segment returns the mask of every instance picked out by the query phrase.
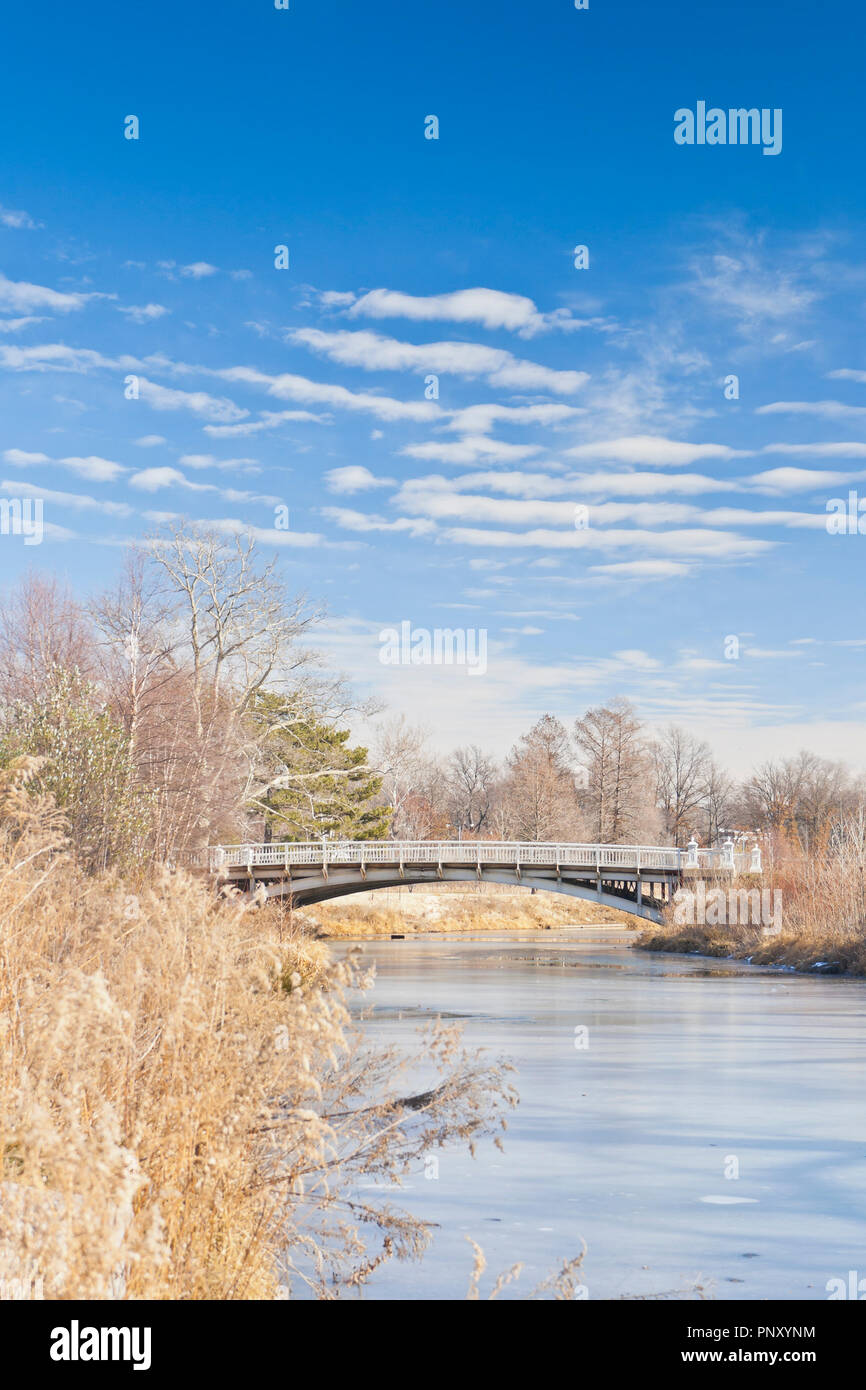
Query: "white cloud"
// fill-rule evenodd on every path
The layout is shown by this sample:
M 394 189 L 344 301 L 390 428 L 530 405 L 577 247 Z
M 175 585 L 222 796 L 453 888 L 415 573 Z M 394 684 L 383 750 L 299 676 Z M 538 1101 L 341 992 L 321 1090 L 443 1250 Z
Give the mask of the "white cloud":
M 179 265 L 175 260 L 163 260 L 157 262 L 157 268 L 167 279 L 175 280 L 179 277 L 197 279 L 207 278 L 218 273 L 220 268 L 205 261 L 199 261 L 185 265 Z
M 134 322 L 141 324 L 156 320 L 171 312 L 167 307 L 153 302 L 142 306 L 117 306 L 118 310 Z
M 333 507 L 325 507 L 321 509 L 323 515 L 344 529 L 356 532 L 407 532 L 414 536 L 429 535 L 435 532 L 435 524 L 428 520 L 405 518 L 390 521 L 380 516 L 362 513 L 349 509 Z
M 866 415 L 866 406 L 853 406 L 833 400 L 823 400 L 810 402 L 784 401 L 773 402 L 756 408 L 756 413 L 760 415 L 779 414 L 804 414 L 834 419 L 861 418 Z
M 46 287 L 26 282 L 16 282 L 8 279 L 0 272 L 0 308 L 27 315 L 32 310 L 45 309 L 55 313 L 65 313 L 83 308 L 91 299 L 105 297 L 94 293 L 71 292 L 59 292 Z
M 866 457 L 866 443 L 858 442 L 831 442 L 829 443 L 803 444 L 774 443 L 763 446 L 761 452 L 780 453 L 796 456 L 811 455 L 823 457 L 855 458 Z
M 819 297 L 817 291 L 802 285 L 799 266 L 780 269 L 777 264 L 761 259 L 755 246 L 740 246 L 735 254 L 717 253 L 705 258 L 695 258 L 692 263 L 692 282 L 688 288 L 722 314 L 740 319 L 740 330 L 751 336 L 769 322 L 801 317 Z
M 129 479 L 129 485 L 139 490 L 152 493 L 165 488 L 181 488 L 200 493 L 206 492 L 215 493 L 224 500 L 232 502 L 255 502 L 271 505 L 278 505 L 280 498 L 269 496 L 258 496 L 248 492 L 220 487 L 214 484 L 193 482 L 177 469 L 165 466 L 151 468 L 134 473 Z
M 333 493 L 346 494 L 393 485 L 394 479 L 377 477 L 365 467 L 356 465 L 337 468 L 326 472 L 325 479 L 328 490 Z
M 582 444 L 565 451 L 565 456 L 581 459 L 610 459 L 619 463 L 636 464 L 646 464 L 657 467 L 676 467 L 704 459 L 727 459 L 747 456 L 745 452 L 736 450 L 724 445 L 708 443 L 702 444 L 692 444 L 654 436 L 641 435 L 624 437 Z
M 185 486 L 195 489 L 196 485 L 189 482 L 181 472 L 173 467 L 154 467 L 134 473 L 129 480 L 129 485 L 139 490 L 154 492 L 168 486 Z M 203 485 L 199 485 L 199 490 L 209 490 Z
M 459 475 L 450 480 L 438 474 L 412 481 L 429 487 L 453 491 L 484 488 L 512 496 L 532 498 L 571 496 L 578 498 L 601 496 L 649 497 L 659 495 L 701 495 L 706 493 L 744 491 L 744 484 L 736 480 L 722 481 L 700 474 L 620 473 L 576 473 L 552 476 L 542 472 L 533 473 L 510 470 L 501 472 L 482 471 Z
M 193 263 L 180 267 L 180 274 L 185 277 L 197 279 L 210 277 L 219 272 L 217 267 L 204 261 L 198 261 Z
M 416 445 L 407 446 L 400 451 L 403 455 L 424 460 L 432 460 L 460 465 L 470 464 L 481 458 L 493 461 L 513 462 L 531 457 L 539 452 L 539 446 L 529 445 L 514 445 L 491 439 L 485 436 L 466 437 L 454 443 L 434 441 Z
M 10 209 L 0 205 L 0 225 L 15 229 L 37 229 L 43 225 L 35 221 L 26 211 Z
M 323 306 L 331 308 L 342 307 L 347 307 L 355 301 L 356 295 L 352 292 L 325 291 L 320 293 L 318 297 L 320 302 Z
M 866 384 L 866 371 L 855 369 L 839 369 L 826 373 L 827 377 L 831 379 L 839 379 L 850 380 L 860 384 Z
M 301 411 L 262 412 L 257 419 L 248 420 L 241 424 L 229 425 L 206 425 L 203 431 L 213 438 L 223 438 L 244 437 L 278 428 L 282 424 L 293 422 L 309 422 L 323 424 L 329 423 L 328 417 L 302 410 Z
M 652 657 L 645 651 L 638 649 L 627 649 L 613 652 L 614 657 L 625 665 L 639 670 L 652 670 L 660 668 L 662 664 L 658 659 Z
M 249 367 L 233 367 L 216 371 L 212 374 L 232 382 L 240 382 L 246 385 L 263 387 L 267 393 L 280 399 L 290 399 L 306 404 L 332 406 L 346 410 L 370 413 L 382 420 L 403 420 L 428 421 L 437 419 L 440 413 L 435 403 L 426 401 L 406 402 L 366 393 L 355 393 L 342 386 L 316 382 L 298 375 L 286 373 L 273 377 Z
M 140 437 L 134 441 L 137 446 L 146 448 L 155 447 L 167 444 L 167 439 L 161 435 L 155 434 L 151 434 Z
M 215 519 L 207 518 L 201 520 L 198 524 L 227 534 L 250 535 L 259 542 L 283 548 L 317 549 L 330 545 L 320 533 L 302 532 L 255 526 L 236 518 L 223 518 Z
M 479 287 L 436 295 L 416 296 L 382 288 L 368 292 L 356 300 L 349 311 L 351 317 L 364 316 L 378 319 L 401 318 L 422 322 L 443 321 L 458 323 L 477 323 L 488 329 L 506 329 L 526 338 L 550 329 L 572 330 L 588 326 L 605 326 L 605 321 L 600 319 L 583 320 L 576 318 L 566 308 L 542 314 L 531 299 L 524 296 Z
M 866 476 L 864 472 L 843 473 L 839 472 L 780 467 L 753 475 L 746 481 L 758 490 L 768 493 L 783 493 L 795 491 L 812 491 L 818 488 L 843 484 Z
M 801 651 L 793 651 L 789 648 L 781 649 L 768 649 L 756 647 L 747 647 L 743 649 L 743 655 L 755 659 L 767 659 L 772 660 L 790 658 L 799 658 L 805 654 Z
M 591 566 L 591 573 L 629 579 L 644 580 L 678 578 L 688 575 L 691 571 L 690 566 L 679 562 L 660 560 L 642 560 Z
M 454 411 L 443 428 L 451 432 L 465 433 L 471 435 L 489 433 L 497 422 L 512 425 L 530 424 L 543 427 L 563 424 L 587 413 L 584 408 L 557 403 L 543 403 L 525 406 L 511 406 L 493 403 L 470 406 Z
M 451 517 L 516 526 L 549 525 L 574 526 L 576 505 L 571 501 L 494 498 L 451 491 L 440 485 L 428 488 L 422 480 L 409 480 L 401 488 L 393 501 L 404 510 L 440 520 Z M 685 503 L 632 501 L 622 502 L 603 501 L 589 507 L 589 523 L 592 528 L 625 522 L 640 527 L 684 525 L 690 524 L 713 527 L 746 526 L 768 526 L 825 528 L 827 515 L 784 511 L 754 511 L 741 508 L 706 509 Z
M 167 411 L 186 410 L 199 417 L 220 422 L 233 422 L 248 417 L 249 411 L 238 406 L 228 398 L 212 396 L 204 392 L 189 392 L 160 385 L 142 376 L 139 382 L 140 397 L 154 409 Z
M 443 534 L 455 544 L 501 549 L 596 550 L 628 549 L 683 558 L 713 561 L 755 559 L 775 546 L 775 542 L 742 537 L 730 532 L 709 530 L 672 530 L 658 533 L 640 529 L 614 530 L 563 530 L 537 529 L 522 531 L 480 530 L 467 527 L 455 527 Z
M 23 317 L 0 320 L 0 332 L 7 333 L 17 332 L 34 324 L 40 323 L 45 321 L 44 316 L 35 316 L 30 315 Z
M 80 457 L 74 456 L 53 459 L 43 453 L 24 451 L 14 448 L 4 450 L 3 459 L 12 466 L 25 468 L 42 464 L 67 468 L 83 477 L 96 481 L 108 482 L 113 481 L 127 471 L 123 465 L 97 456 Z
M 36 345 L 26 348 L 0 346 L 0 365 L 12 370 L 41 372 L 56 371 L 67 371 L 84 374 L 96 369 L 123 369 L 133 371 L 140 370 L 142 364 L 138 359 L 130 357 L 111 359 L 92 349 L 78 348 L 56 343 Z
M 417 345 L 369 332 L 326 332 L 316 329 L 307 328 L 292 331 L 288 335 L 291 341 L 302 344 L 340 364 L 370 371 L 411 371 L 421 375 L 432 373 L 454 375 L 469 379 L 484 377 L 489 384 L 506 390 L 549 391 L 558 394 L 573 394 L 588 380 L 588 373 L 555 370 L 539 364 L 516 358 L 509 352 L 474 343 L 446 341 Z
M 86 495 L 75 494 L 47 489 L 17 480 L 3 480 L 0 484 L 0 490 L 13 495 L 41 498 L 45 503 L 75 510 L 92 510 L 110 516 L 126 517 L 132 514 L 132 508 L 127 504 L 106 500 L 96 499 Z
M 262 472 L 258 460 L 244 457 L 224 459 L 219 459 L 213 454 L 182 454 L 179 460 L 180 464 L 198 470 L 213 468 L 223 471 L 229 471 L 240 472 L 249 474 Z

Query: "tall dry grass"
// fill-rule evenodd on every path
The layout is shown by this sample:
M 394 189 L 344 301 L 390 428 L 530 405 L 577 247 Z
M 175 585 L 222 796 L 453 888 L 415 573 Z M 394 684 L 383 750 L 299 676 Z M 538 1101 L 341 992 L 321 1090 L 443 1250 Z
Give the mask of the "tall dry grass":
M 219 901 L 190 876 L 165 871 L 136 883 L 83 874 L 65 848 L 63 822 L 48 799 L 28 792 L 34 760 L 22 760 L 0 777 L 0 1279 L 42 1278 L 46 1298 L 250 1299 L 284 1296 L 302 1280 L 324 1299 L 362 1282 L 383 1258 L 418 1255 L 428 1238 L 424 1226 L 383 1201 L 358 1197 L 359 1178 L 394 1182 L 436 1146 L 498 1133 L 514 1097 L 503 1068 L 462 1050 L 454 1031 L 434 1026 L 421 1049 L 423 1077 L 393 1053 L 367 1051 L 349 1016 L 347 993 L 370 983 L 352 962 L 333 963 L 326 950 L 240 900 Z
M 644 949 L 700 953 L 720 957 L 748 958 L 756 963 L 787 965 L 796 969 L 866 976 L 866 818 L 852 815 L 838 824 L 825 842 L 808 853 L 794 838 L 779 837 L 768 856 L 763 877 L 740 882 L 717 881 L 714 886 L 766 889 L 779 895 L 782 929 L 770 935 L 759 927 L 722 925 L 676 926 L 671 911 L 661 929 L 645 933 L 637 944 Z
M 466 933 L 546 930 L 571 925 L 615 925 L 624 929 L 635 928 L 640 919 L 601 904 L 543 892 L 532 895 L 527 889 L 494 891 L 499 885 L 483 885 L 480 892 L 450 892 L 418 885 L 412 893 L 383 890 L 300 909 L 294 916 L 321 936 L 350 939 L 449 932 Z

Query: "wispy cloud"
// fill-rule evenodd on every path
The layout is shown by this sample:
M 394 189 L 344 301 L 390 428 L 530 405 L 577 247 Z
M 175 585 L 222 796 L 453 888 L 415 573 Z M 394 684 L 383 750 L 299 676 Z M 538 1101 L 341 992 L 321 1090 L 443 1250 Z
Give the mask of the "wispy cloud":
M 490 385 L 508 390 L 573 394 L 588 380 L 588 373 L 557 370 L 515 357 L 510 352 L 475 343 L 441 341 L 417 345 L 369 332 L 326 332 L 316 329 L 306 328 L 291 331 L 288 336 L 291 341 L 305 346 L 341 364 L 371 371 L 409 371 L 419 374 L 449 374 L 469 379 L 483 377 Z
M 417 296 L 383 288 L 370 291 L 353 300 L 347 311 L 351 317 L 361 316 L 379 319 L 399 318 L 419 322 L 443 321 L 464 324 L 479 324 L 489 330 L 504 329 L 528 338 L 553 329 L 573 331 L 586 327 L 606 327 L 606 320 L 599 318 L 581 319 L 565 308 L 545 313 L 539 311 L 533 300 L 525 296 L 482 287 L 476 287 L 442 294 Z M 339 299 L 345 304 L 345 295 Z
M 156 303 L 149 303 L 142 306 L 131 305 L 127 306 L 117 306 L 118 310 L 132 321 L 141 324 L 154 321 L 163 317 L 171 312 L 167 307 Z
M 359 492 L 393 485 L 395 480 L 387 477 L 377 477 L 364 466 L 355 465 L 337 468 L 327 471 L 325 475 L 326 486 L 330 492 L 340 494 L 353 494 Z
M 94 481 L 113 482 L 128 470 L 123 465 L 97 456 L 52 458 L 41 452 L 30 452 L 10 447 L 3 452 L 4 461 L 14 467 L 26 468 L 42 465 L 54 465 L 65 468 Z
M 34 220 L 26 211 L 10 209 L 0 204 L 0 224 L 9 228 L 35 230 L 43 225 Z
M 90 300 L 107 297 L 93 292 L 62 292 L 43 286 L 24 281 L 12 281 L 0 273 L 0 308 L 20 314 L 27 314 L 34 310 L 46 309 L 53 313 L 64 314 L 83 308 Z

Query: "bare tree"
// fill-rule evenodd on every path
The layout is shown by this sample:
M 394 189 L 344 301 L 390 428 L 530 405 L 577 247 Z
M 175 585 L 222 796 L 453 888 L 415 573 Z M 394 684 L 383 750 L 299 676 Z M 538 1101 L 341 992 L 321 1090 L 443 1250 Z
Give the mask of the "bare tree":
M 159 842 L 162 852 L 224 833 L 245 832 L 244 808 L 255 792 L 261 793 L 264 774 L 280 776 L 261 748 L 275 728 L 310 729 L 330 701 L 337 707 L 343 697 L 339 678 L 321 677 L 319 656 L 303 640 L 322 614 L 302 595 L 290 597 L 273 561 L 262 562 L 251 535 L 224 534 L 198 526 L 180 526 L 152 538 L 146 551 L 131 556 L 118 588 L 92 606 L 99 635 L 103 681 L 131 739 L 139 775 L 157 794 Z
M 0 699 L 7 703 L 15 700 L 34 701 L 50 683 L 55 671 L 77 672 L 86 679 L 94 678 L 97 666 L 91 628 L 86 611 L 54 576 L 30 572 L 5 594 L 0 602 Z
M 705 797 L 710 758 L 708 746 L 681 727 L 670 725 L 653 747 L 653 760 L 655 775 L 657 802 L 663 817 L 665 832 L 674 845 L 681 846 L 692 827 L 692 822 Z
M 505 812 L 503 819 L 509 834 L 519 839 L 535 841 L 580 838 L 582 823 L 570 755 L 568 735 L 562 723 L 548 713 L 514 746 L 507 760 L 507 771 L 502 790 Z
M 825 847 L 835 823 L 858 803 L 856 791 L 845 765 L 825 759 L 806 750 L 802 750 L 796 757 L 779 761 L 769 761 L 758 767 L 746 781 L 742 792 L 744 809 L 755 824 L 772 833 L 785 834 L 798 840 L 805 849 Z
M 225 698 L 238 716 L 248 710 L 256 694 L 266 686 L 286 689 L 301 673 L 317 663 L 316 654 L 299 641 L 324 615 L 302 593 L 290 598 L 276 567 L 276 558 L 262 565 L 251 533 L 225 534 L 204 527 L 182 526 L 172 528 L 167 535 L 154 538 L 152 553 L 154 563 L 163 569 L 170 592 L 178 602 L 177 619 L 182 634 L 179 646 L 189 660 L 197 732 L 202 736 L 211 713 Z
M 447 792 L 452 821 L 472 834 L 478 835 L 487 823 L 491 810 L 498 773 L 497 765 L 492 758 L 484 754 L 476 744 L 458 748 L 452 755 L 449 763 Z
M 423 789 L 428 777 L 430 759 L 426 732 L 422 726 L 410 724 L 405 715 L 388 717 L 376 730 L 372 743 L 372 761 L 376 771 L 383 778 L 383 796 L 393 812 L 391 827 L 392 838 L 425 838 L 418 834 L 419 801 L 423 800 Z
M 175 598 L 160 593 L 158 578 L 140 549 L 131 549 L 125 557 L 121 576 L 115 588 L 91 603 L 90 613 L 97 634 L 102 677 L 113 711 L 120 717 L 129 739 L 134 758 L 137 753 L 142 724 L 151 724 L 166 707 L 171 709 L 175 703 L 178 670 Z
M 720 841 L 723 827 L 730 824 L 738 818 L 735 799 L 735 785 L 732 778 L 711 758 L 706 767 L 702 805 L 704 843 L 712 845 Z
M 586 784 L 580 799 L 589 818 L 590 834 L 600 843 L 623 843 L 634 839 L 647 821 L 647 776 L 649 760 L 643 740 L 643 732 L 632 705 L 625 699 L 616 699 L 609 705 L 588 710 L 582 719 L 576 721 L 574 736 L 580 765 L 586 774 Z

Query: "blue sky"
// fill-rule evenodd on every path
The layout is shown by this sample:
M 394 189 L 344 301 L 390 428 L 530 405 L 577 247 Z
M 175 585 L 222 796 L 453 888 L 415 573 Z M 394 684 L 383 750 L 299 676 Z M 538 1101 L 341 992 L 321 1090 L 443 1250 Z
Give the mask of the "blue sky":
M 676 719 L 704 735 L 734 767 L 807 745 L 862 767 L 865 537 L 826 534 L 826 500 L 866 490 L 866 362 L 864 352 L 862 13 L 852 4 L 703 7 L 590 0 L 588 12 L 570 5 L 337 3 L 162 5 L 141 8 L 92 4 L 86 21 L 56 3 L 5 19 L 0 95 L 0 480 L 5 497 L 43 496 L 47 534 L 40 548 L 0 535 L 3 580 L 32 565 L 56 568 L 83 594 L 110 581 L 124 544 L 168 514 L 258 529 L 265 547 L 278 546 L 290 583 L 326 598 L 332 615 L 319 644 L 366 689 L 426 723 L 442 745 L 473 739 L 498 752 L 548 708 L 568 719 L 621 692 L 654 724 Z M 408 619 L 416 628 L 461 625 L 488 630 L 488 673 L 381 667 L 378 632 Z M 754 146 L 682 147 L 673 142 L 674 111 L 698 102 L 783 110 L 783 152 L 769 159 Z M 276 505 L 289 506 L 290 531 L 274 531 Z M 274 269 L 274 246 L 289 246 L 290 269 Z M 141 378 L 140 399 L 123 398 L 127 374 Z M 574 245 L 589 246 L 589 269 L 574 269 Z M 127 115 L 139 116 L 140 139 L 123 139 Z M 589 527 L 574 529 L 574 505 L 589 507 Z M 439 375 L 439 400 L 424 399 L 428 374 Z M 423 138 L 429 114 L 440 120 L 439 140 Z M 725 659 L 727 636 L 740 637 L 739 659 Z M 723 394 L 730 373 L 739 376 L 739 399 Z

